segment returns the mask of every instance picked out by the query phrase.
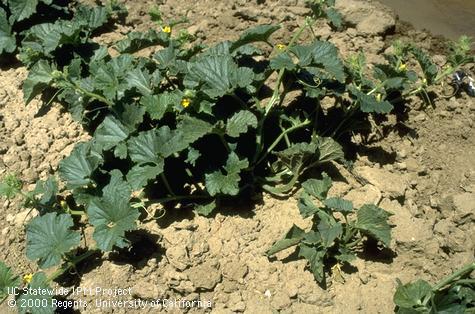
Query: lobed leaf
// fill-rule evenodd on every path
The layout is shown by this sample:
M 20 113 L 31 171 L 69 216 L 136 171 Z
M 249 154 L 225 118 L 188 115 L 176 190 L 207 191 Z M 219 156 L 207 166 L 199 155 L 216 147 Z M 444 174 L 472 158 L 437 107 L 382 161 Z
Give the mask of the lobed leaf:
M 121 142 L 128 138 L 129 132 L 127 128 L 117 119 L 113 116 L 109 114 L 97 128 L 94 133 L 94 137 L 95 145 L 99 146 L 101 150 L 108 150 L 114 147 Z
M 314 197 L 315 197 L 321 201 L 325 200 L 330 189 L 332 185 L 332 181 L 330 177 L 324 172 L 322 174 L 322 178 L 321 180 L 315 179 L 310 179 L 301 184 L 303 185 L 302 186 L 307 193 Z
M 111 172 L 111 178 L 109 184 L 104 187 L 102 197 L 95 197 L 91 199 L 88 205 L 87 210 L 90 222 L 95 228 L 93 236 L 99 249 L 103 251 L 111 251 L 114 246 L 121 248 L 127 247 L 129 243 L 125 238 L 125 232 L 136 229 L 136 221 L 139 217 L 139 213 L 137 209 L 131 207 L 130 203 L 131 187 L 123 180 L 121 171 L 115 170 Z
M 432 293 L 432 288 L 430 284 L 423 280 L 420 279 L 415 282 L 404 285 L 399 285 L 394 295 L 393 299 L 395 304 L 400 307 L 400 309 L 417 311 L 418 312 L 422 312 L 425 308 L 424 304 L 426 304 L 430 297 Z
M 368 235 L 381 242 L 384 246 L 388 247 L 390 245 L 391 237 L 391 228 L 387 221 L 390 214 L 382 209 L 372 204 L 366 204 L 361 207 L 357 212 L 357 220 L 355 226 L 358 229 L 362 232 Z
M 255 42 L 260 42 L 262 41 L 267 42 L 270 36 L 276 31 L 280 29 L 280 26 L 276 25 L 260 25 L 253 28 L 249 29 L 242 33 L 238 40 L 233 43 L 230 47 L 229 51 L 231 52 L 244 45 Z
M 79 232 L 70 230 L 74 225 L 72 217 L 68 214 L 47 213 L 45 215 L 36 217 L 28 224 L 26 232 L 27 234 L 27 241 L 26 254 L 29 259 L 33 260 L 37 260 L 40 268 L 48 268 L 60 264 L 64 255 L 79 245 L 81 237 Z
M 7 16 L 7 15 L 4 9 L 0 8 L 0 56 L 3 52 L 10 53 L 11 53 L 15 51 L 16 47 L 16 39 L 13 33 L 12 32 L 12 28 L 8 21 Z
M 61 178 L 67 182 L 68 188 L 73 189 L 93 183 L 91 176 L 103 160 L 99 156 L 92 153 L 91 150 L 91 142 L 86 143 L 81 143 L 77 144 L 69 156 L 62 160 L 59 165 L 59 173 Z
M 223 174 L 220 170 L 205 175 L 205 184 L 208 192 L 212 197 L 218 194 L 237 195 L 239 192 L 239 183 L 241 178 L 240 175 L 241 170 L 247 168 L 249 164 L 247 159 L 241 160 L 239 158 L 234 152 L 230 152 L 228 159 L 224 168 L 227 174 Z
M 257 128 L 257 119 L 255 115 L 251 112 L 247 110 L 241 110 L 233 115 L 232 117 L 227 120 L 226 127 L 226 134 L 232 137 L 239 137 L 239 135 L 247 132 L 249 128 Z

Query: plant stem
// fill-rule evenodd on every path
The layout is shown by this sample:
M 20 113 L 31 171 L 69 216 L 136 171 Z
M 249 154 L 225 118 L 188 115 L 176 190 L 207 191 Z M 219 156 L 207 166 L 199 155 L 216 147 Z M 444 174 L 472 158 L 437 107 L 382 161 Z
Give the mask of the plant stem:
M 90 97 L 102 102 L 106 104 L 110 107 L 114 106 L 113 105 L 111 102 L 104 97 L 95 93 L 91 92 L 90 92 L 86 90 L 80 86 L 69 80 L 66 80 L 67 83 L 73 88 L 79 91 L 83 94 Z
M 432 287 L 432 291 L 437 291 L 452 283 L 453 281 L 462 276 L 466 274 L 468 274 L 475 270 L 475 262 L 471 262 L 452 274 L 443 279 L 438 283 L 436 285 Z
M 89 250 L 67 262 L 66 266 L 61 267 L 51 274 L 47 279 L 48 282 L 54 281 L 57 278 L 63 274 L 71 268 L 76 266 L 77 264 L 98 252 L 98 250 L 96 249 L 89 249 Z
M 293 131 L 303 127 L 307 125 L 311 122 L 310 120 L 306 120 L 302 123 L 294 126 L 287 129 L 279 135 L 276 139 L 269 147 L 266 151 L 256 163 L 257 164 L 258 164 L 264 160 L 267 156 L 279 143 L 287 134 Z
M 151 199 L 147 202 L 152 203 L 164 203 L 172 201 L 177 201 L 187 199 L 207 199 L 212 197 L 208 195 L 176 195 L 178 196 L 174 196 L 157 199 Z
M 160 177 L 162 180 L 164 184 L 166 189 L 167 189 L 168 193 L 172 195 L 173 196 L 175 196 L 175 194 L 171 188 L 171 187 L 166 177 L 163 172 L 160 175 Z

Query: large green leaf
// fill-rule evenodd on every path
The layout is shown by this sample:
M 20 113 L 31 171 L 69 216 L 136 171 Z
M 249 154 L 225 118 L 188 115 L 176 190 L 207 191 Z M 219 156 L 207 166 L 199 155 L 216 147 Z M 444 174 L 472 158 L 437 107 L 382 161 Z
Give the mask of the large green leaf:
M 59 173 L 62 179 L 66 181 L 68 188 L 72 189 L 84 186 L 94 182 L 93 181 L 90 176 L 103 160 L 96 155 L 91 153 L 91 142 L 87 143 L 81 143 L 77 144 L 69 156 L 62 160 L 59 165 Z
M 167 34 L 163 32 L 159 32 L 152 28 L 145 32 L 132 32 L 128 34 L 126 38 L 117 42 L 115 46 L 117 50 L 121 53 L 132 53 L 150 46 L 159 45 L 166 46 L 169 38 Z
M 298 244 L 304 237 L 305 235 L 305 231 L 294 224 L 289 231 L 286 234 L 283 239 L 280 240 L 274 243 L 270 249 L 268 250 L 266 254 L 270 256 L 276 254 L 276 253 L 281 251 Z
M 299 58 L 299 65 L 304 67 L 312 65 L 318 65 L 326 74 L 340 82 L 344 82 L 345 78 L 344 64 L 343 63 L 339 56 L 338 50 L 332 43 L 324 41 L 316 41 L 307 46 L 295 46 L 291 48 L 291 51 Z
M 248 131 L 248 128 L 257 128 L 257 119 L 255 115 L 251 112 L 246 110 L 243 110 L 236 113 L 230 118 L 227 120 L 226 129 L 226 134 L 232 137 L 239 137 L 239 135 Z
M 279 70 L 284 69 L 289 70 L 293 70 L 297 67 L 296 66 L 293 61 L 291 55 L 287 52 L 283 52 L 274 57 L 270 60 L 270 67 L 275 70 Z
M 391 238 L 391 228 L 388 223 L 388 219 L 391 214 L 384 210 L 372 204 L 366 204 L 361 207 L 357 212 L 357 220 L 355 226 L 357 228 L 362 232 L 366 234 L 383 243 L 387 248 L 390 244 Z
M 195 211 L 200 215 L 207 216 L 209 215 L 216 209 L 217 205 L 215 200 L 214 200 L 206 204 L 195 205 Z
M 128 85 L 128 88 L 136 88 L 138 91 L 144 95 L 150 95 L 152 92 L 152 88 L 150 82 L 150 75 L 146 69 L 143 69 L 137 68 L 132 70 L 128 73 L 126 77 L 126 81 Z
M 133 190 L 138 190 L 147 185 L 148 181 L 155 179 L 158 175 L 162 173 L 164 169 L 164 161 L 160 159 L 160 163 L 152 166 L 148 165 L 136 165 L 131 168 L 127 174 L 126 178 L 128 183 L 129 183 Z
M 19 298 L 16 303 L 20 314 L 51 314 L 55 313 L 56 308 L 53 301 L 54 291 L 49 285 L 49 281 L 44 272 L 39 272 L 34 274 L 32 280 L 29 284 L 28 287 L 32 293 L 21 294 Z M 42 306 L 38 306 L 39 303 Z
M 9 7 L 11 11 L 12 15 L 11 14 L 10 20 L 11 22 L 24 20 L 32 15 L 36 12 L 36 8 L 38 4 L 38 0 L 10 0 L 9 3 Z
M 92 198 L 87 208 L 88 217 L 90 222 L 95 228 L 93 236 L 99 249 L 103 251 L 111 251 L 114 246 L 121 248 L 128 246 L 129 242 L 125 238 L 125 232 L 136 229 L 136 221 L 139 216 L 138 210 L 131 207 L 129 200 L 130 200 L 131 190 L 129 185 L 123 179 L 120 171 L 115 170 L 111 172 L 111 179 L 108 185 L 104 187 L 102 198 L 98 197 Z
M 0 55 L 4 52 L 11 53 L 15 51 L 16 47 L 16 41 L 15 37 L 12 33 L 12 30 L 7 18 L 6 12 L 1 8 L 0 9 Z
M 240 47 L 249 43 L 262 41 L 266 42 L 272 34 L 281 27 L 277 25 L 260 25 L 253 28 L 249 29 L 242 33 L 238 40 L 233 43 L 230 48 L 231 52 Z
M 321 180 L 315 179 L 310 179 L 301 184 L 303 185 L 302 186 L 307 193 L 318 199 L 322 201 L 326 199 L 328 192 L 330 189 L 332 185 L 332 181 L 330 177 L 325 173 L 323 171 L 322 175 L 322 179 Z
M 103 150 L 108 150 L 114 147 L 118 144 L 128 138 L 129 133 L 128 129 L 118 120 L 113 116 L 109 114 L 97 128 L 94 134 L 95 144 L 99 146 Z
M 404 285 L 399 285 L 394 295 L 394 303 L 402 309 L 409 310 L 413 310 L 420 309 L 416 312 L 424 312 L 420 310 L 426 309 L 424 305 L 429 299 L 432 293 L 432 288 L 430 284 L 423 280 L 420 279 L 415 282 Z
M 52 82 L 53 78 L 52 74 L 56 67 L 51 66 L 46 60 L 41 60 L 34 64 L 31 68 L 26 79 L 23 83 L 23 89 L 24 99 L 27 105 L 35 96 L 39 95 L 51 82 Z
M 281 162 L 286 165 L 287 168 L 294 172 L 297 172 L 301 170 L 307 162 L 311 160 L 317 156 L 317 145 L 314 143 L 309 143 L 304 142 L 293 144 L 286 149 L 275 153 L 278 157 Z
M 166 126 L 160 128 L 142 132 L 139 133 L 138 136 L 130 138 L 127 142 L 128 151 L 131 159 L 135 162 L 140 164 L 144 163 L 148 163 L 161 164 L 163 159 L 159 154 L 161 150 L 162 145 L 167 141 L 171 139 L 172 135 L 170 129 Z
M 203 86 L 202 90 L 210 97 L 215 98 L 231 93 L 235 89 L 239 87 L 245 87 L 251 84 L 254 77 L 253 71 L 248 68 L 239 68 L 230 55 L 217 55 L 213 54 L 203 56 L 196 61 L 188 65 L 188 70 L 190 75 L 189 79 L 198 82 L 202 82 Z
M 58 191 L 58 184 L 54 176 L 49 176 L 47 180 L 44 181 L 42 180 L 37 181 L 33 193 L 35 197 L 40 204 L 44 206 L 52 206 L 56 202 L 56 198 Z M 38 200 L 38 196 L 40 196 L 39 198 Z
M 105 24 L 108 19 L 108 15 L 107 8 L 103 6 L 96 6 L 90 7 L 92 6 L 79 5 L 77 8 L 72 21 L 83 25 L 85 29 L 93 30 L 98 28 Z
M 46 215 L 36 217 L 28 224 L 26 232 L 27 234 L 27 241 L 26 254 L 29 259 L 34 260 L 38 260 L 38 264 L 40 268 L 48 268 L 60 264 L 64 255 L 79 245 L 81 237 L 79 232 L 70 230 L 74 225 L 72 217 L 68 214 L 47 213 Z
M 239 194 L 239 183 L 241 178 L 240 175 L 241 170 L 247 168 L 249 164 L 247 159 L 241 160 L 239 158 L 234 152 L 231 152 L 227 160 L 226 164 L 224 168 L 227 174 L 225 174 L 220 170 L 214 172 L 210 174 L 205 174 L 205 182 L 206 188 L 208 192 L 212 197 L 218 194 L 235 195 Z
M 166 91 L 158 95 L 147 95 L 142 97 L 140 103 L 146 108 L 146 112 L 149 114 L 152 119 L 156 120 L 160 120 L 169 109 L 173 108 L 175 105 L 180 103 L 182 97 L 178 93 L 170 92 Z
M 0 262 L 0 301 L 1 301 L 9 295 L 11 294 L 12 289 L 18 287 L 20 283 L 18 276 L 14 275 L 10 267 L 7 267 L 5 263 L 1 261 Z

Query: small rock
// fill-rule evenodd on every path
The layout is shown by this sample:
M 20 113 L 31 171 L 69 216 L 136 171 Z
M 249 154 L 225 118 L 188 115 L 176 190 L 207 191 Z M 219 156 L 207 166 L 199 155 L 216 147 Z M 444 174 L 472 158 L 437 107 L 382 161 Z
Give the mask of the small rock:
M 353 202 L 354 207 L 358 208 L 365 204 L 378 204 L 382 197 L 381 191 L 373 185 L 369 184 L 362 187 L 355 189 L 351 190 L 348 194 L 346 194 L 344 198 Z
M 413 120 L 415 121 L 413 122 L 422 122 L 426 120 L 426 114 L 422 113 L 420 113 L 416 116 L 415 116 Z
M 278 310 L 282 310 L 287 308 L 290 307 L 291 303 L 291 300 L 287 294 L 283 292 L 279 291 L 273 296 L 271 303 L 274 308 Z
M 187 272 L 188 276 L 196 288 L 204 290 L 212 290 L 221 280 L 221 274 L 219 270 L 214 267 L 209 263 L 207 263 L 191 268 Z
M 473 220 L 475 213 L 475 194 L 469 193 L 464 193 L 453 196 L 453 203 L 455 208 L 455 212 L 454 221 L 458 223 L 463 223 L 469 219 Z
M 404 196 L 407 184 L 403 178 L 386 170 L 364 166 L 356 169 L 357 173 L 384 193 L 387 193 L 390 197 L 395 198 L 403 197 Z
M 231 262 L 227 264 L 223 267 L 223 275 L 227 278 L 231 279 L 235 281 L 239 281 L 241 280 L 247 275 L 248 271 L 248 266 L 243 263 L 239 261 L 235 261 L 237 262 Z
M 179 270 L 185 270 L 189 265 L 190 267 L 191 263 L 188 256 L 186 248 L 181 246 L 172 246 L 166 250 L 166 256 L 168 260 L 172 266 Z

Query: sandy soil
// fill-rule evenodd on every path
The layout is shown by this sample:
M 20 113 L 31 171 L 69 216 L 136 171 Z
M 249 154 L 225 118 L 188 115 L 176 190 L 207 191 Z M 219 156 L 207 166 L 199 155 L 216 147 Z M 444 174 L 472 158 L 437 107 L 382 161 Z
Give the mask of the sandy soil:
M 294 196 L 284 201 L 267 197 L 251 208 L 238 208 L 222 211 L 210 218 L 196 216 L 189 212 L 170 212 L 161 220 L 140 225 L 140 230 L 132 235 L 134 244 L 130 251 L 114 254 L 80 265 L 77 275 L 68 276 L 58 283 L 68 287 L 77 286 L 84 287 L 131 288 L 132 294 L 123 299 L 153 300 L 158 298 L 211 301 L 212 308 L 162 308 L 163 312 L 216 313 L 391 313 L 394 309 L 392 298 L 398 277 L 404 282 L 420 278 L 433 282 L 474 259 L 475 237 L 474 229 L 475 213 L 475 100 L 466 96 L 436 101 L 436 107 L 421 110 L 421 101 L 415 97 L 408 103 L 405 115 L 391 115 L 384 126 L 384 137 L 361 146 L 357 137 L 353 146 L 346 148 L 356 153 L 355 171 L 369 183 L 363 185 L 338 165 L 328 169 L 337 181 L 331 193 L 354 201 L 356 205 L 373 201 L 392 213 L 393 239 L 390 251 L 360 256 L 344 273 L 345 283 L 334 282 L 325 290 L 318 286 L 302 260 L 294 261 L 290 252 L 284 251 L 274 259 L 268 259 L 263 253 L 294 223 L 303 228 L 310 224 L 299 215 Z M 68 154 L 75 142 L 89 137 L 56 103 L 47 113 L 38 112 L 39 99 L 25 108 L 20 86 L 27 73 L 23 67 L 0 69 L 0 176 L 7 172 L 16 172 L 30 184 L 54 171 L 62 158 Z M 272 39 L 276 42 L 284 42 L 307 13 L 300 0 L 259 1 L 233 0 L 220 1 L 200 0 L 191 3 L 175 0 L 163 0 L 161 8 L 166 18 L 180 16 L 187 12 L 190 19 L 189 30 L 205 42 L 236 38 L 242 29 L 261 23 L 282 23 L 284 29 Z M 369 10 L 364 18 L 355 19 L 345 31 L 333 33 L 324 25 L 318 28 L 319 34 L 338 45 L 343 56 L 363 49 L 372 63 L 381 61 L 380 55 L 389 45 L 391 30 L 398 29 L 395 18 L 385 9 L 365 1 L 354 1 L 350 3 L 363 3 Z M 15 201 L 3 203 L 0 213 L 1 247 L 0 258 L 13 266 L 17 272 L 28 273 L 36 267 L 24 257 L 24 224 L 31 216 Z M 155 1 L 126 1 L 130 14 L 127 26 L 120 26 L 116 32 L 101 36 L 101 42 L 113 41 L 132 29 L 145 29 L 153 26 L 145 14 Z M 416 41 L 425 48 L 439 50 L 440 42 L 424 32 L 411 30 L 404 34 L 405 38 Z M 83 313 L 154 313 L 154 309 L 136 310 L 94 308 L 93 302 L 98 298 L 75 296 L 92 303 Z M 375 11 L 383 15 L 384 24 L 379 31 L 364 25 Z M 4 304 L 0 312 L 8 311 Z

